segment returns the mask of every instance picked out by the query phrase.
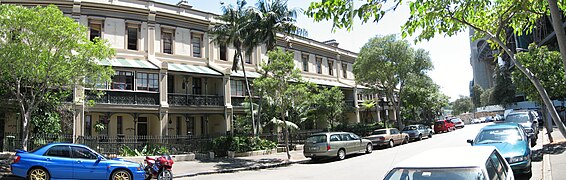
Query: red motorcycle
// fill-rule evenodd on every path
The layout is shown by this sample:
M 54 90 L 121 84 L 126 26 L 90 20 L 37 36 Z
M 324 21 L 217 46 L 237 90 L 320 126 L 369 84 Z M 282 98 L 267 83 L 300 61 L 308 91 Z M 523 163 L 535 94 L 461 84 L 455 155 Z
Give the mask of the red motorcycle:
M 147 155 L 144 161 L 146 165 L 145 165 L 144 169 L 146 173 L 146 180 L 153 179 L 151 178 L 155 177 L 159 180 L 171 180 L 173 179 L 173 175 L 171 170 L 174 162 L 170 155 L 163 155 L 161 156 L 156 158 L 152 158 L 148 156 Z

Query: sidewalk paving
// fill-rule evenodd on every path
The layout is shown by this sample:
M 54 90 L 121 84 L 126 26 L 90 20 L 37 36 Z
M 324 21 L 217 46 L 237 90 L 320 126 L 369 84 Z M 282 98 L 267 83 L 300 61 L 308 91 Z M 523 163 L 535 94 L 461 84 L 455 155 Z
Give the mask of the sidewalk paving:
M 173 174 L 175 178 L 186 177 L 209 174 L 222 173 L 227 173 L 240 171 L 261 169 L 284 166 L 295 163 L 307 162 L 311 158 L 305 158 L 302 153 L 302 149 L 298 151 L 290 151 L 291 159 L 287 160 L 286 152 L 267 155 L 262 155 L 246 157 L 226 158 L 220 158 L 205 160 L 201 160 L 177 162 L 173 165 Z
M 566 171 L 562 171 L 566 168 L 566 139 L 562 135 L 556 127 L 551 134 L 554 140 L 553 144 L 549 142 L 546 129 L 544 132 L 544 141 L 543 154 L 544 152 L 543 159 L 544 164 L 543 167 L 543 179 L 545 180 L 558 179 L 562 179 L 558 177 L 566 177 Z

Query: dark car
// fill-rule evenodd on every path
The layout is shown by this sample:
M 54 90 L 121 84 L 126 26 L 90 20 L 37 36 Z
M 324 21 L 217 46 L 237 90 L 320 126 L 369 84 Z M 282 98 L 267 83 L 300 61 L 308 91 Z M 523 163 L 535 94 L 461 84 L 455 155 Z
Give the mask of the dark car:
M 431 128 L 421 124 L 417 124 L 415 125 L 411 125 L 404 127 L 402 133 L 408 134 L 410 140 L 422 140 L 424 136 L 425 137 L 432 138 L 433 132 L 433 131 Z
M 20 150 L 15 154 L 15 158 L 11 166 L 12 173 L 16 176 L 32 179 L 122 179 L 145 179 L 145 172 L 140 164 L 119 159 L 107 159 L 102 156 L 88 147 L 80 144 L 58 143 L 51 143 L 28 152 Z
M 528 111 L 516 111 L 509 113 L 506 117 L 504 122 L 508 122 L 517 123 L 523 126 L 527 134 L 532 133 L 534 134 L 531 138 L 531 143 L 536 144 L 536 140 L 538 139 L 538 131 L 539 133 L 538 124 L 538 119 L 532 112 Z

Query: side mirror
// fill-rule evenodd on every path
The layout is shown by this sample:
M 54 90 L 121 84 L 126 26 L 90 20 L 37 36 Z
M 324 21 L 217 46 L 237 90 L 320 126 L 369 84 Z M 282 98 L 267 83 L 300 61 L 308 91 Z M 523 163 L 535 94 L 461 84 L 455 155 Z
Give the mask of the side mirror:
M 467 142 L 468 143 L 472 145 L 473 145 L 473 140 L 472 139 L 468 139 Z
M 97 157 L 97 161 L 101 161 L 103 159 L 102 156 L 98 155 Z
M 534 133 L 528 133 L 527 136 L 528 138 L 532 138 L 534 135 Z

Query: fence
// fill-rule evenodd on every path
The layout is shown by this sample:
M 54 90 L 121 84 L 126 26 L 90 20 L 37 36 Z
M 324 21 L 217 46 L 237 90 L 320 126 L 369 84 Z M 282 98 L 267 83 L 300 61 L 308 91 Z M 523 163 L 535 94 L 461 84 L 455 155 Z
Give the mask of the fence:
M 29 151 L 49 143 L 60 142 L 73 143 L 74 139 L 76 143 L 83 144 L 100 153 L 106 155 L 115 154 L 119 155 L 125 146 L 133 150 L 136 149 L 140 151 L 145 148 L 167 148 L 170 152 L 174 154 L 191 152 L 196 153 L 203 153 L 212 150 L 212 145 L 213 137 L 197 136 L 180 136 L 176 135 L 172 136 L 79 136 L 75 138 L 71 135 L 65 134 L 33 134 L 29 136 L 27 146 Z M 15 134 L 5 134 L 2 146 L 2 151 L 14 151 L 22 148 L 22 140 L 20 136 Z M 314 133 L 320 132 L 320 130 L 312 130 L 308 131 L 298 131 L 289 133 L 289 141 L 290 145 L 304 144 L 307 137 Z M 265 139 L 277 142 L 279 146 L 284 146 L 284 137 L 282 133 L 265 133 L 258 136 Z

